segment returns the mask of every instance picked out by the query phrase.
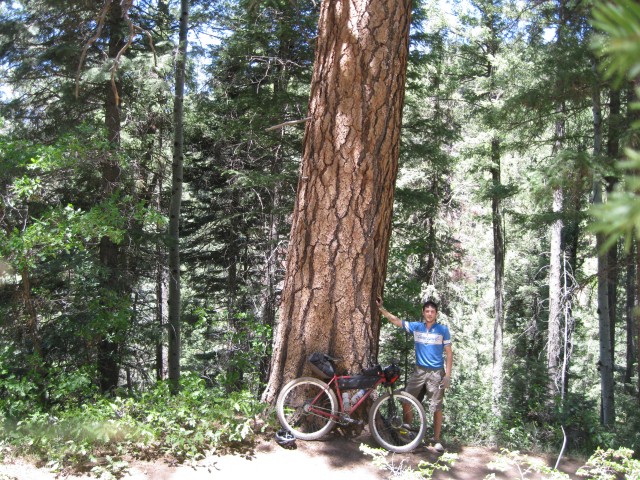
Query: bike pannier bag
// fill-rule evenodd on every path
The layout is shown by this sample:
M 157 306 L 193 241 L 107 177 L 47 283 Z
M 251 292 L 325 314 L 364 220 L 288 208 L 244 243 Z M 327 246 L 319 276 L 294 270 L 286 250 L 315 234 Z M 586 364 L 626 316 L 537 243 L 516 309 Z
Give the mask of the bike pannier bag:
M 308 359 L 310 363 L 311 369 L 315 375 L 322 379 L 329 379 L 334 376 L 335 370 L 335 366 L 331 358 L 326 355 L 322 353 L 317 352 L 310 355 Z
M 384 370 L 384 374 L 387 381 L 388 382 L 393 382 L 399 377 L 400 371 L 399 367 L 395 365 L 388 365 Z
M 375 385 L 379 378 L 378 376 L 366 375 L 356 375 L 354 376 L 342 377 L 338 378 L 338 385 L 340 389 L 364 389 L 369 388 Z

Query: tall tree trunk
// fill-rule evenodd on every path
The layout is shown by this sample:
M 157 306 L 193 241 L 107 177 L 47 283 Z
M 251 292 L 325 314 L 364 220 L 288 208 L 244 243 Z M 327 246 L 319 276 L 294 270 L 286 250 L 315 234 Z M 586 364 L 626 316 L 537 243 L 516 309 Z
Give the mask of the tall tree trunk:
M 260 310 L 260 318 L 264 333 L 261 341 L 265 342 L 265 347 L 273 341 L 273 330 L 276 324 L 277 298 L 277 286 L 281 279 L 278 272 L 283 260 L 283 256 L 281 244 L 281 226 L 284 222 L 279 212 L 281 199 L 281 185 L 278 181 L 272 192 L 272 203 L 266 219 L 266 230 L 268 234 L 268 244 L 264 254 L 265 256 L 262 295 Z M 269 363 L 270 357 L 262 354 L 260 369 L 260 384 L 266 384 L 268 380 L 270 364 Z M 280 156 L 277 152 L 273 160 L 271 173 L 275 175 L 280 168 L 281 162 Z
M 618 250 L 617 245 L 608 250 L 608 282 L 609 300 L 610 332 L 612 364 L 615 364 L 615 330 L 617 319 L 617 297 L 619 272 L 618 257 Z M 620 91 L 616 89 L 610 89 L 610 98 L 609 127 L 606 146 L 607 162 L 613 164 L 619 160 L 619 144 L 621 123 L 620 114 L 621 101 L 620 98 Z M 606 186 L 607 196 L 613 192 L 618 181 L 617 177 L 611 176 L 606 177 Z
M 157 329 L 155 351 L 155 359 L 156 381 L 164 381 L 168 368 L 165 355 L 166 346 L 164 340 L 168 322 L 168 286 L 169 282 L 168 259 L 166 253 L 166 249 L 161 242 L 157 242 L 155 254 L 156 272 L 155 285 L 156 295 L 156 321 Z M 158 212 L 162 212 L 164 208 L 162 200 L 162 196 L 164 181 L 164 165 L 158 166 L 159 172 L 155 195 L 155 204 Z M 158 225 L 158 232 L 162 228 Z
M 183 182 L 184 139 L 183 112 L 188 29 L 189 0 L 181 0 L 179 35 L 179 42 L 176 63 L 176 81 L 174 101 L 174 143 L 172 169 L 172 187 L 169 214 L 169 273 L 169 295 L 168 368 L 168 376 L 174 393 L 178 390 L 181 373 L 180 359 L 181 355 L 181 321 L 180 317 L 181 303 L 180 262 L 180 243 L 179 232 Z
M 636 332 L 637 336 L 636 341 L 636 365 L 637 369 L 636 373 L 638 382 L 636 391 L 638 404 L 640 405 L 640 309 L 638 305 L 640 302 L 640 245 L 636 245 L 636 297 L 635 320 Z
M 561 248 L 563 258 L 562 279 L 563 317 L 564 325 L 563 338 L 562 371 L 563 382 L 561 392 L 561 398 L 565 399 L 565 394 L 569 388 L 569 375 L 573 349 L 573 336 L 575 329 L 575 322 L 572 309 L 572 292 L 576 284 L 574 275 L 577 270 L 578 260 L 578 251 L 580 243 L 580 227 L 581 221 L 580 212 L 584 211 L 583 205 L 586 185 L 591 172 L 582 168 L 577 168 L 568 179 L 569 186 L 565 203 L 565 211 L 571 212 L 565 224 L 563 231 L 563 244 Z
M 562 389 L 562 320 L 563 316 L 562 307 L 562 276 L 564 265 L 562 250 L 562 237 L 564 226 L 563 214 L 565 197 L 563 187 L 558 184 L 553 189 L 552 212 L 556 217 L 551 226 L 549 284 L 549 309 L 547 355 L 548 383 L 549 401 L 551 405 Z M 558 154 L 562 150 L 565 134 L 564 105 L 559 105 L 558 112 L 560 118 L 556 120 L 554 154 Z
M 549 308 L 547 354 L 548 384 L 549 401 L 551 406 L 562 389 L 562 293 L 561 280 L 564 266 L 562 248 L 562 237 L 564 226 L 563 214 L 565 198 L 564 189 L 560 180 L 556 180 L 556 184 L 553 189 L 552 211 L 555 217 L 551 227 L 549 286 Z M 558 155 L 564 148 L 565 137 L 566 107 L 564 101 L 564 86 L 559 76 L 556 85 L 556 94 L 560 100 L 556 106 L 556 116 L 553 155 Z M 568 14 L 564 0 L 560 0 L 558 4 L 558 15 L 559 25 L 556 46 L 561 52 L 564 47 L 565 23 Z
M 612 426 L 615 420 L 614 398 L 613 367 L 611 351 L 611 347 L 609 317 L 609 299 L 607 265 L 607 254 L 601 251 L 605 240 L 602 234 L 596 234 L 596 247 L 598 254 L 598 265 L 597 269 L 598 287 L 597 293 L 598 303 L 599 333 L 599 367 L 601 390 L 601 423 L 606 426 Z M 602 203 L 602 186 L 598 180 L 594 184 L 594 204 Z
M 314 351 L 327 352 L 342 358 L 347 369 L 365 366 L 377 357 L 380 318 L 375 308 L 375 297 L 381 293 L 386 270 L 394 189 L 398 165 L 400 131 L 406 72 L 411 1 L 406 0 L 324 0 L 321 6 L 316 52 L 303 159 L 292 225 L 280 321 L 276 334 L 269 382 L 262 398 L 272 403 L 283 382 L 304 373 L 307 355 Z
M 636 244 L 636 295 L 635 322 L 637 338 L 636 339 L 636 363 L 637 389 L 636 391 L 638 404 L 640 405 L 640 308 L 638 304 L 640 303 L 640 245 Z
M 635 319 L 634 310 L 636 302 L 635 288 L 636 276 L 636 269 L 634 249 L 637 248 L 637 242 L 634 240 L 631 245 L 631 249 L 626 258 L 626 282 L 625 286 L 626 298 L 626 307 L 625 311 L 626 325 L 626 362 L 624 378 L 623 382 L 627 390 L 632 393 L 633 388 L 631 384 L 633 375 L 634 355 L 634 321 Z
M 597 259 L 598 263 L 597 270 L 598 289 L 597 287 L 600 350 L 599 363 L 599 368 L 601 380 L 601 423 L 606 426 L 614 425 L 615 417 L 613 387 L 613 360 L 612 349 L 610 304 L 611 306 L 610 289 L 610 282 L 611 266 L 608 262 L 609 258 L 608 253 L 603 251 L 603 247 L 605 239 L 603 234 L 596 234 Z M 594 158 L 602 156 L 602 135 L 600 89 L 596 85 L 593 96 L 594 152 Z M 602 195 L 602 185 L 600 180 L 596 179 L 594 183 L 593 200 L 595 205 L 603 202 Z
M 111 149 L 101 160 L 102 192 L 105 199 L 109 198 L 118 188 L 122 181 L 118 155 L 121 125 L 119 97 L 121 98 L 121 82 L 116 77 L 115 86 L 108 81 L 105 85 L 106 92 L 105 115 L 105 121 L 107 136 Z M 100 381 L 100 386 L 103 392 L 114 389 L 118 384 L 120 367 L 119 353 L 120 347 L 117 338 L 119 332 L 111 332 L 100 339 L 98 347 L 98 366 Z M 124 294 L 125 287 L 122 283 L 121 264 L 121 252 L 119 246 L 106 236 L 101 238 L 99 249 L 100 262 L 106 273 L 106 277 L 103 282 L 104 296 L 108 292 L 117 298 Z M 107 24 L 109 36 L 108 56 L 112 63 L 125 44 L 124 30 L 125 26 L 124 15 L 120 2 L 112 1 Z M 107 308 L 118 308 L 117 301 L 115 307 L 107 305 Z
M 640 244 L 636 243 L 636 280 L 637 284 L 636 291 L 636 316 L 635 314 L 637 340 L 636 345 L 637 389 L 637 401 L 640 406 L 640 304 L 640 275 Z M 629 90 L 629 98 L 628 105 L 639 102 L 638 92 L 640 92 L 640 78 L 636 78 L 632 83 Z M 640 150 L 640 132 L 636 129 L 631 129 L 631 134 L 628 140 L 628 146 L 636 151 Z M 628 120 L 628 124 L 632 126 L 634 122 L 640 121 L 640 111 L 629 108 Z M 640 190 L 636 190 L 636 195 L 640 195 Z M 640 172 L 636 171 L 635 174 L 640 176 Z M 636 230 L 636 239 L 639 233 Z
M 279 273 L 283 260 L 281 244 L 281 228 L 284 223 L 284 218 L 280 212 L 282 199 L 282 181 L 278 180 L 274 185 L 271 194 L 271 202 L 265 217 L 265 229 L 268 233 L 267 246 L 264 253 L 265 257 L 260 317 L 264 332 L 261 341 L 265 342 L 265 347 L 273 342 L 273 330 L 276 324 L 277 298 L 277 286 L 281 279 Z M 287 28 L 281 28 L 278 37 L 278 57 L 280 61 L 275 66 L 275 74 L 273 78 L 273 102 L 278 102 L 281 96 L 287 94 L 291 76 L 287 63 L 293 60 L 294 33 Z M 283 128 L 280 132 L 280 142 L 275 149 L 270 169 L 270 174 L 275 176 L 282 171 L 282 149 L 286 141 Z M 260 384 L 266 384 L 269 376 L 270 355 L 262 355 L 260 369 Z M 286 18 L 297 14 L 296 10 L 283 4 L 283 17 Z M 283 119 L 287 115 L 288 105 L 281 112 Z M 289 3 L 290 7 L 294 7 L 295 3 Z
M 561 390 L 562 374 L 561 368 L 562 364 L 562 334 L 561 330 L 562 318 L 562 289 L 561 284 L 563 263 L 562 258 L 562 239 L 563 221 L 560 217 L 563 211 L 564 193 L 560 186 L 553 189 L 553 199 L 552 210 L 557 217 L 551 227 L 550 263 L 549 284 L 549 309 L 547 355 L 547 365 L 549 377 L 549 401 L 557 397 Z
M 500 191 L 501 179 L 501 166 L 500 139 L 494 138 L 491 143 L 491 169 L 493 190 L 492 207 L 493 240 L 494 250 L 494 326 L 493 349 L 493 396 L 492 409 L 496 415 L 500 415 L 500 408 L 502 393 L 503 371 L 503 340 L 504 318 L 503 304 L 504 300 L 504 275 L 505 245 L 503 229 L 503 222 Z
M 168 314 L 166 305 L 167 303 L 167 288 L 168 284 L 167 265 L 167 259 L 163 248 L 159 245 L 156 250 L 156 323 L 158 328 L 155 343 L 155 362 L 156 380 L 160 381 L 164 380 L 168 365 L 165 363 L 165 354 L 164 333 L 167 327 L 167 318 Z

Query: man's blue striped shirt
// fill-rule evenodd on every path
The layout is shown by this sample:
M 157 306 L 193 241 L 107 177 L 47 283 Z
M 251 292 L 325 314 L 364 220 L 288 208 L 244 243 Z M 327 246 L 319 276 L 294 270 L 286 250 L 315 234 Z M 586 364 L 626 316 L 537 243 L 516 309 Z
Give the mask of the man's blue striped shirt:
M 429 330 L 424 322 L 407 322 L 403 320 L 401 325 L 408 333 L 412 333 L 414 337 L 416 360 L 416 364 L 423 367 L 434 369 L 444 368 L 444 346 L 451 344 L 451 339 L 448 327 L 439 323 L 435 323 Z

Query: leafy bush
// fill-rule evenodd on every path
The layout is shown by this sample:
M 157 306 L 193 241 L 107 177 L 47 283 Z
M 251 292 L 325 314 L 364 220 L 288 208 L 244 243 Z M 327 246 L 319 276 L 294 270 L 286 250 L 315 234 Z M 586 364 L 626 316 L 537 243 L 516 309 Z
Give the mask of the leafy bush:
M 549 480 L 568 480 L 570 477 L 566 474 L 549 467 L 540 461 L 532 460 L 522 455 L 517 451 L 510 451 L 506 449 L 502 449 L 496 461 L 489 463 L 488 467 L 492 469 L 505 472 L 514 467 L 518 472 L 521 479 L 529 478 L 530 475 L 538 476 L 538 474 L 542 474 L 542 478 Z M 484 478 L 488 480 L 497 478 L 494 473 Z
M 633 451 L 625 448 L 621 448 L 617 450 L 610 449 L 604 450 L 598 449 L 591 457 L 586 464 L 577 473 L 581 476 L 592 479 L 605 480 L 615 480 L 623 475 L 626 480 L 636 480 L 640 479 L 640 461 L 633 458 Z
M 448 438 L 454 437 L 460 439 L 461 443 L 468 445 L 492 443 L 492 438 L 498 426 L 498 420 L 491 410 L 490 385 L 484 384 L 477 373 L 466 374 L 462 371 L 454 379 L 454 387 L 447 391 L 445 398 L 445 424 L 443 428 Z
M 259 403 L 247 392 L 226 393 L 218 389 L 207 388 L 202 380 L 193 375 L 183 375 L 182 388 L 179 394 L 171 395 L 168 384 L 162 382 L 148 392 L 142 393 L 137 397 L 95 398 L 93 402 L 58 406 L 47 411 L 38 410 L 26 415 L 11 428 L 5 429 L 0 442 L 9 442 L 18 453 L 36 455 L 47 461 L 50 468 L 57 470 L 67 467 L 91 465 L 98 469 L 119 470 L 123 468 L 122 460 L 127 457 L 148 458 L 168 456 L 180 461 L 200 458 L 209 452 L 252 440 L 260 424 L 258 419 L 264 410 L 264 405 Z
M 431 479 L 437 470 L 448 471 L 458 458 L 458 455 L 453 453 L 444 453 L 433 463 L 422 461 L 419 463 L 416 470 L 410 467 L 404 465 L 404 461 L 398 464 L 394 463 L 392 456 L 391 461 L 387 458 L 390 452 L 386 450 L 378 448 L 374 448 L 364 444 L 360 444 L 360 449 L 364 454 L 372 457 L 372 463 L 381 470 L 389 471 L 390 479 L 417 480 L 425 479 L 426 480 Z
M 617 422 L 615 432 L 615 444 L 608 443 L 602 443 L 598 445 L 601 447 L 613 447 L 624 446 L 637 452 L 640 451 L 640 407 L 638 404 L 636 396 L 623 391 L 616 391 L 616 400 Z

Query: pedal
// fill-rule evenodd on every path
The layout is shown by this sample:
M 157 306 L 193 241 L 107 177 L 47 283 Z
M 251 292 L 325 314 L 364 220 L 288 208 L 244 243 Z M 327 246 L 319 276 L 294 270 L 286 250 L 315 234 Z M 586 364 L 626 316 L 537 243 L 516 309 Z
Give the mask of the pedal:
M 343 425 L 355 424 L 356 425 L 364 425 L 364 421 L 351 418 L 348 414 L 343 414 L 340 419 L 340 423 Z

